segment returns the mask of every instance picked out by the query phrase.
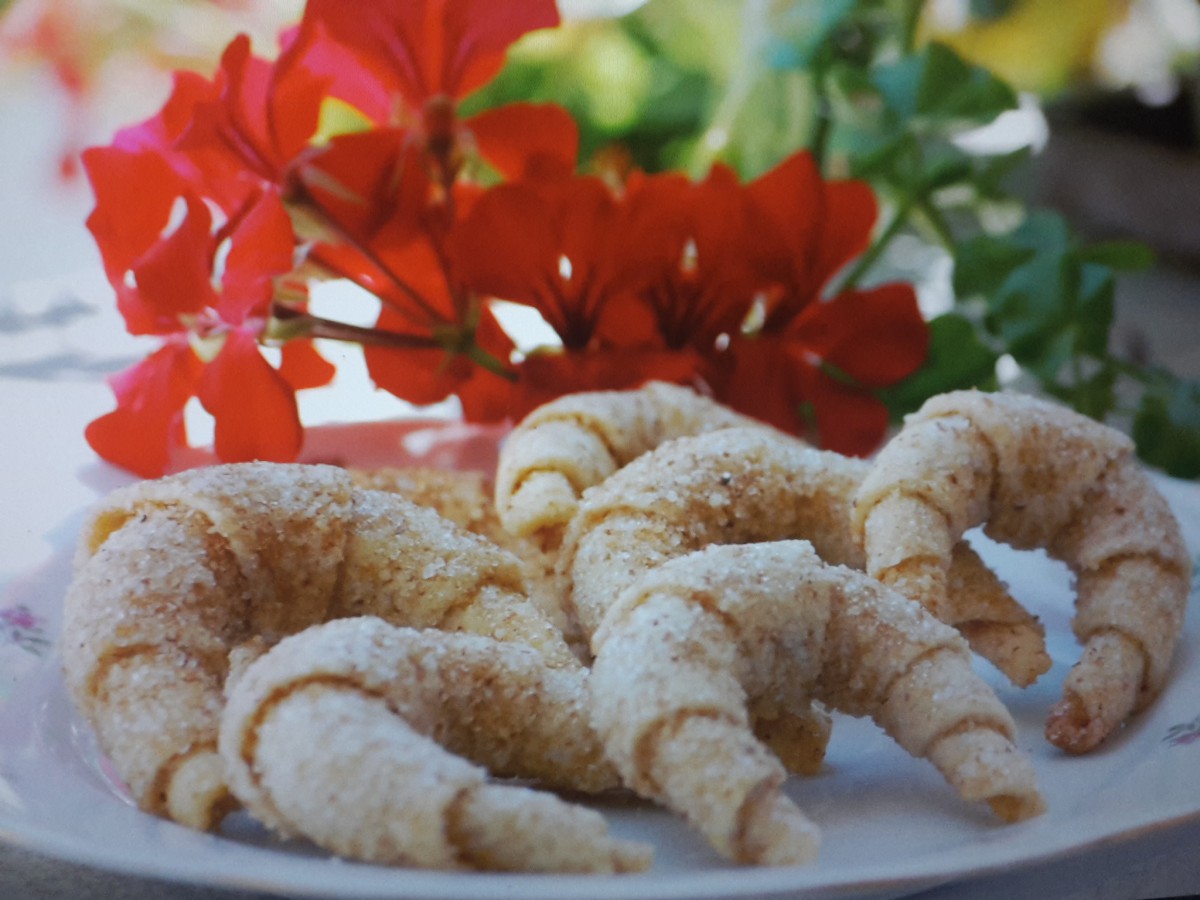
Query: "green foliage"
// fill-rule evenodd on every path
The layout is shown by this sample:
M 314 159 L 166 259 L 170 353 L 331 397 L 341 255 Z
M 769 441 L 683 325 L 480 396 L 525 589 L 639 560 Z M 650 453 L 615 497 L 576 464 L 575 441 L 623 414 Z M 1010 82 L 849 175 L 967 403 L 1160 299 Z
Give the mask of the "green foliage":
M 1151 464 L 1160 467 L 1170 474 L 1185 478 L 1200 478 L 1200 382 L 1178 380 L 1167 377 L 1162 385 L 1148 390 L 1143 397 L 1135 418 L 1132 433 L 1144 459 Z
M 1097 263 L 1085 262 L 1062 218 L 1046 213 L 1034 213 L 1012 232 L 1001 236 L 981 234 L 958 246 L 955 291 L 960 300 L 970 298 L 975 293 L 982 295 L 987 307 L 985 326 L 1002 343 L 1017 362 L 1033 370 L 1046 385 L 1056 385 L 1065 367 L 1080 356 L 1104 357 L 1113 316 L 1114 284 L 1111 269 Z
M 920 50 L 903 56 L 894 62 L 873 67 L 869 78 L 884 101 L 888 114 L 894 122 L 918 130 L 927 123 L 938 125 L 952 123 L 969 126 L 986 124 L 1002 112 L 1017 107 L 1017 98 L 1013 89 L 984 69 L 968 64 L 943 44 L 931 43 Z
M 633 15 L 613 20 L 591 21 L 525 38 L 510 51 L 507 65 L 500 75 L 461 105 L 463 115 L 505 103 L 524 101 L 557 103 L 567 109 L 581 128 L 581 161 L 586 166 L 603 150 L 615 144 L 631 154 L 634 164 L 648 171 L 686 167 L 688 153 L 706 126 L 722 90 L 737 67 L 742 4 L 737 2 L 704 3 L 703 14 L 674 0 L 650 3 Z
M 921 3 L 863 2 L 838 6 L 839 24 L 822 32 L 825 44 L 796 55 L 797 65 L 806 66 L 818 96 L 813 106 L 825 115 L 811 148 L 830 175 L 842 170 L 870 182 L 888 209 L 875 243 L 845 277 L 848 283 L 875 277 L 887 245 L 901 234 L 912 233 L 943 248 L 953 259 L 954 312 L 931 320 L 932 347 L 924 368 L 884 397 L 896 415 L 912 409 L 931 394 L 963 386 L 996 387 L 996 364 L 1002 356 L 1016 363 L 1025 382 L 1099 420 L 1133 417 L 1132 433 L 1143 459 L 1177 476 L 1200 477 L 1200 388 L 1162 371 L 1146 371 L 1116 357 L 1110 346 L 1117 273 L 1152 266 L 1152 253 L 1143 246 L 1122 241 L 1089 245 L 1079 239 L 1059 214 L 1027 208 L 1006 185 L 1031 158 L 1030 147 L 993 153 L 970 152 L 958 140 L 965 131 L 987 124 L 1019 103 L 1015 92 L 1003 80 L 936 42 L 917 47 L 913 37 Z M 1008 209 L 1014 224 L 998 230 L 989 215 L 1002 206 Z

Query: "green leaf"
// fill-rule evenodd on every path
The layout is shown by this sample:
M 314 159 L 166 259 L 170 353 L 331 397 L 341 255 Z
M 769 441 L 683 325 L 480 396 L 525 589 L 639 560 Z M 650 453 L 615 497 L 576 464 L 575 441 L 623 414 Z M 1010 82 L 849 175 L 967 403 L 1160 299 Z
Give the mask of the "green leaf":
M 797 3 L 783 7 L 783 11 L 772 24 L 775 34 L 767 41 L 763 54 L 767 66 L 776 69 L 809 69 L 826 51 L 829 41 L 857 10 L 859 0 L 824 0 L 819 3 Z
M 1032 260 L 1036 254 L 1036 249 L 1023 246 L 1008 239 L 982 234 L 961 243 L 956 247 L 953 277 L 953 287 L 956 297 L 963 300 L 979 295 L 986 295 L 998 290 L 1016 269 Z
M 1050 394 L 1071 405 L 1074 409 L 1099 421 L 1104 421 L 1116 406 L 1116 396 L 1115 389 L 1119 374 L 1118 370 L 1115 366 L 1105 363 L 1095 373 L 1068 386 L 1052 383 L 1045 384 L 1044 389 Z
M 1075 386 L 1073 405 L 1079 411 L 1099 421 L 1104 421 L 1117 406 L 1116 387 L 1119 373 L 1115 366 L 1105 365 L 1093 376 L 1079 383 Z
M 991 157 L 980 158 L 977 164 L 974 180 L 976 191 L 982 197 L 990 199 L 1008 199 L 1010 195 L 1004 188 L 1004 181 L 1023 166 L 1029 162 L 1033 154 L 1032 148 L 1027 146 L 1011 152 Z
M 881 392 L 880 395 L 894 417 L 913 411 L 931 396 L 953 390 L 972 387 L 995 388 L 995 369 L 997 354 L 980 340 L 976 326 L 964 316 L 951 312 L 934 318 L 929 323 L 931 343 L 926 362 L 916 373 L 897 385 Z
M 1032 247 L 1041 251 L 1051 250 L 1058 255 L 1066 253 L 1072 246 L 1072 234 L 1064 216 L 1045 210 L 1035 210 L 1029 214 L 1012 234 L 1012 239 L 1024 246 Z
M 1111 328 L 1114 320 L 1116 283 L 1112 272 L 1108 267 L 1092 264 L 1084 264 L 1081 269 L 1077 312 L 1072 318 L 1079 330 L 1079 351 L 1096 356 L 1107 354 Z
M 1090 245 L 1080 249 L 1080 257 L 1083 261 L 1106 266 L 1116 270 L 1141 271 L 1152 267 L 1155 262 L 1155 254 L 1148 246 L 1130 241 L 1112 241 Z
M 974 175 L 970 157 L 950 145 L 935 148 L 925 156 L 925 171 L 921 181 L 922 193 L 941 189 L 970 179 Z
M 942 123 L 985 125 L 1002 112 L 1017 107 L 1017 95 L 1011 87 L 986 69 L 967 63 L 945 44 L 931 42 L 920 51 L 878 68 L 873 72 L 872 81 L 892 112 L 902 120 L 910 121 L 920 118 Z
M 986 298 L 988 313 L 986 324 L 1018 362 L 1036 374 L 1047 385 L 1057 382 L 1067 366 L 1072 366 L 1071 381 L 1078 380 L 1078 360 L 1085 356 L 1101 358 L 1107 354 L 1116 285 L 1109 267 L 1082 261 L 1079 247 L 1061 216 L 1040 212 L 1030 216 L 1012 233 L 1003 237 L 979 237 L 960 246 L 962 260 L 956 261 L 955 287 L 961 300 L 978 293 Z
M 1177 380 L 1162 388 L 1147 392 L 1143 397 L 1133 424 L 1132 434 L 1142 459 L 1176 477 L 1187 478 L 1200 478 L 1200 382 L 1193 380 Z
M 915 138 L 909 133 L 901 131 L 883 136 L 856 134 L 851 148 L 850 163 L 850 173 L 852 177 L 862 179 L 879 178 L 883 180 L 895 180 L 891 173 L 910 168 L 909 162 L 919 154 L 919 148 Z
M 1071 329 L 1055 330 L 1041 327 L 1035 319 L 1023 323 L 1024 329 L 1021 337 L 1010 339 L 1010 350 L 1015 359 L 1029 368 L 1045 384 L 1054 383 L 1067 366 L 1077 357 L 1077 334 Z

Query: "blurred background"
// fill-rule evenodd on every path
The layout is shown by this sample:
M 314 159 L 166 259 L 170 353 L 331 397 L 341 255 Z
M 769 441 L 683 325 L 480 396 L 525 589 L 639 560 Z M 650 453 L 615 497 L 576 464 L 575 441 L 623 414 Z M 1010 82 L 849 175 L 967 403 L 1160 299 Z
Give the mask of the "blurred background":
M 1008 122 L 1014 141 L 1028 140 L 1037 151 L 1020 187 L 1023 198 L 1060 207 L 1089 232 L 1136 236 L 1185 266 L 1200 263 L 1200 5 L 1194 0 L 932 0 L 924 3 L 791 0 L 564 0 L 568 27 L 531 36 L 518 45 L 503 76 L 470 102 L 482 106 L 519 98 L 551 100 L 568 107 L 583 129 L 583 164 L 684 169 L 700 175 L 719 157 L 750 178 L 811 139 L 818 109 L 811 45 L 833 26 L 845 57 L 870 52 L 868 29 L 899 26 L 915 9 L 917 41 L 938 40 L 1019 90 L 1026 115 Z M 79 198 L 78 150 L 157 110 L 169 87 L 169 70 L 185 67 L 210 74 L 223 47 L 238 32 L 249 32 L 259 53 L 272 54 L 278 31 L 298 18 L 303 0 L 0 0 L 0 144 L 4 198 L 37 187 L 49 203 Z M 15 247 L 36 245 L 31 212 L 6 201 L 2 215 L 6 263 L 34 266 Z

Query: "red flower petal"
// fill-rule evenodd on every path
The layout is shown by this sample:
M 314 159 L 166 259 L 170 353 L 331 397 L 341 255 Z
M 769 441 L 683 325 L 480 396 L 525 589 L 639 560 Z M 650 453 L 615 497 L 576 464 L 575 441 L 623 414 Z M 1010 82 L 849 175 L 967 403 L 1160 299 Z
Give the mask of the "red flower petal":
M 112 144 L 114 148 L 135 152 L 151 150 L 166 154 L 191 125 L 197 106 L 202 103 L 215 101 L 219 95 L 219 89 L 215 83 L 194 72 L 177 71 L 173 73 L 173 87 L 167 101 L 158 113 L 141 123 L 119 130 L 114 137 Z M 178 170 L 180 175 L 186 178 L 195 173 L 189 166 Z
M 415 239 L 405 242 L 383 242 L 372 248 L 369 254 L 349 245 L 321 244 L 312 251 L 313 259 L 337 273 L 352 280 L 381 300 L 384 308 L 395 316 L 380 327 L 408 333 L 414 330 L 426 335 L 435 327 L 455 327 L 460 323 L 459 314 L 443 262 L 437 251 L 427 239 Z
M 699 374 L 704 362 L 699 355 L 689 350 L 633 349 L 625 348 L 617 351 L 553 352 L 532 354 L 520 366 L 520 377 L 511 412 L 513 419 L 519 419 L 537 407 L 566 393 L 583 391 L 633 389 L 652 379 L 680 384 L 695 385 L 702 381 Z
M 816 254 L 814 250 L 827 212 L 823 182 L 815 162 L 808 152 L 797 152 L 747 185 L 747 192 L 772 220 L 777 230 L 787 243 L 789 251 L 796 258 L 792 266 L 807 270 L 814 266 Z
M 808 387 L 807 398 L 812 406 L 819 446 L 847 455 L 865 456 L 877 449 L 885 436 L 889 422 L 887 407 L 875 396 L 835 380 L 819 372 L 814 372 Z
M 552 218 L 552 210 L 542 194 L 528 185 L 523 183 L 502 185 L 489 190 L 476 200 L 468 216 L 455 227 L 450 236 L 449 249 L 454 268 L 460 278 L 476 291 L 516 302 L 536 304 L 546 287 L 551 272 L 557 278 L 561 234 Z
M 782 341 L 772 336 L 763 336 L 753 339 L 737 337 L 732 340 L 713 385 L 716 398 L 741 412 L 789 433 L 803 435 L 808 424 L 800 415 L 800 398 L 804 391 L 796 382 L 794 363 Z
M 273 278 L 293 270 L 295 238 L 290 218 L 279 197 L 274 191 L 267 191 L 236 221 L 230 239 L 230 249 L 225 259 L 221 294 L 217 307 L 222 319 L 229 324 L 241 325 L 249 315 L 266 317 L 274 291 Z
M 285 344 L 281 349 L 281 364 L 278 370 L 281 377 L 295 390 L 299 390 L 319 387 L 329 384 L 336 374 L 336 367 L 319 354 L 311 342 L 304 340 L 293 340 Z
M 634 291 L 613 291 L 606 295 L 605 302 L 596 319 L 593 335 L 588 345 L 588 349 L 666 350 L 667 346 L 660 331 L 660 321 L 643 297 Z
M 354 51 L 332 39 L 321 22 L 310 19 L 304 27 L 296 26 L 285 31 L 281 38 L 282 51 L 277 67 L 278 77 L 301 77 L 324 86 L 326 95 L 343 101 L 371 121 L 383 125 L 390 124 L 394 109 L 394 103 L 384 86 L 360 62 Z M 298 69 L 303 76 L 295 74 Z
M 788 330 L 788 334 L 810 348 L 812 352 L 862 385 L 875 388 L 891 385 L 916 371 L 925 360 L 929 345 L 929 329 L 920 312 L 915 293 L 910 285 L 895 283 L 864 291 L 853 291 L 807 307 Z
M 448 352 L 440 347 L 407 349 L 367 346 L 363 349 L 370 375 L 377 386 L 410 403 L 424 405 L 440 402 L 453 394 L 459 394 L 469 418 L 474 421 L 489 420 L 494 421 L 506 415 L 509 381 L 483 369 L 463 354 Z M 481 314 L 474 338 L 480 347 L 506 365 L 514 345 L 486 308 Z M 410 335 L 419 340 L 433 340 L 429 331 L 416 328 L 392 311 L 384 309 L 379 317 L 377 328 L 396 334 Z
M 441 349 L 398 349 L 371 346 L 364 349 L 370 375 L 376 386 L 407 402 L 420 406 L 436 403 L 446 399 L 470 377 L 474 364 L 464 357 L 450 355 Z
M 768 329 L 789 318 L 819 297 L 821 290 L 833 275 L 868 246 L 878 210 L 873 193 L 864 181 L 823 182 L 809 153 L 801 152 L 791 156 L 750 184 L 747 189 L 754 201 L 774 223 L 774 229 L 784 240 L 785 254 L 771 266 L 772 274 L 782 282 L 785 294 L 775 313 L 768 321 Z
M 331 72 L 324 67 L 308 65 L 307 54 L 321 52 L 312 43 L 289 54 L 287 46 L 269 70 L 264 99 L 269 140 L 281 171 L 291 166 L 308 148 L 319 127 L 322 107 L 327 97 L 338 96 L 350 103 L 357 94 L 355 86 L 363 76 L 352 66 L 337 67 Z M 319 33 L 314 39 L 322 45 L 332 44 Z
M 421 236 L 422 216 L 431 200 L 431 184 L 419 147 L 409 131 L 390 127 L 335 137 L 325 149 L 300 168 L 299 176 L 323 215 L 359 242 L 376 247 L 401 246 Z
M 738 331 L 756 296 L 769 280 L 763 273 L 765 264 L 784 254 L 784 248 L 777 242 L 771 225 L 727 166 L 717 165 L 703 182 L 694 184 L 674 174 L 631 179 L 627 196 L 627 238 L 622 247 L 628 265 L 649 271 L 651 283 L 641 293 L 656 315 L 663 339 L 672 347 L 691 345 L 708 354 L 719 337 Z
M 191 124 L 174 147 L 175 151 L 194 166 L 197 173 L 196 180 L 206 195 L 214 199 L 225 211 L 234 212 L 241 204 L 249 191 L 256 190 L 263 180 L 272 181 L 278 174 L 277 160 L 266 130 L 265 88 L 269 77 L 264 69 L 270 64 L 252 57 L 249 37 L 240 34 L 225 49 L 215 81 L 216 96 L 196 104 L 191 113 Z
M 217 457 L 224 461 L 264 460 L 281 462 L 294 460 L 300 452 L 303 435 L 293 388 L 262 356 L 253 335 L 236 329 L 228 333 L 223 347 L 214 360 L 207 365 L 197 387 L 197 395 L 204 407 L 215 419 L 214 447 Z
M 96 199 L 96 205 L 86 223 L 100 251 L 109 281 L 117 288 L 123 285 L 126 274 L 138 258 L 158 239 L 183 188 L 183 182 L 161 157 L 150 151 L 133 151 L 111 147 L 84 150 L 82 161 Z
M 876 449 L 886 433 L 888 414 L 885 406 L 866 389 L 845 384 L 820 369 L 821 360 L 799 339 L 764 336 L 755 339 L 735 338 L 729 349 L 731 364 L 716 382 L 716 397 L 740 411 L 788 432 L 806 437 L 824 448 L 851 455 L 865 455 Z
M 339 0 L 308 0 L 302 29 L 321 23 L 333 37 L 354 50 L 361 64 L 374 70 L 389 90 L 399 93 L 412 109 L 420 109 L 426 100 L 441 94 L 458 100 L 490 79 L 501 67 L 508 45 L 530 30 L 557 25 L 560 19 L 553 0 L 380 0 L 366 4 L 352 4 Z
M 263 183 L 283 186 L 292 164 L 298 159 L 317 130 L 322 102 L 327 95 L 330 78 L 309 70 L 296 55 L 286 57 L 287 62 L 272 62 L 253 55 L 248 37 L 240 35 L 225 48 L 216 80 L 217 95 L 196 104 L 192 111 L 190 127 L 176 144 L 177 152 L 193 163 L 206 193 L 231 214 L 243 205 L 248 195 L 261 189 Z
M 605 184 L 595 177 L 518 182 L 493 187 L 476 200 L 469 213 L 451 232 L 447 247 L 455 273 L 464 283 L 479 293 L 535 306 L 568 347 L 579 348 L 589 343 L 605 299 L 624 287 L 629 271 L 622 268 L 617 245 L 623 238 L 619 205 Z
M 187 197 L 186 212 L 178 226 L 158 240 L 132 267 L 136 288 L 136 308 L 133 297 L 121 306 L 129 324 L 154 319 L 154 329 L 161 334 L 181 330 L 180 315 L 199 312 L 215 303 L 215 294 L 211 282 L 213 258 L 212 217 L 206 206 L 195 197 Z
M 165 472 L 172 448 L 187 445 L 183 422 L 183 410 L 200 376 L 202 364 L 185 342 L 170 342 L 141 362 L 108 379 L 117 400 L 117 409 L 89 423 L 85 430 L 85 437 L 90 446 L 104 459 L 143 477 L 159 477 Z
M 570 114 L 560 106 L 548 104 L 515 103 L 485 111 L 464 121 L 463 128 L 473 135 L 479 154 L 508 181 L 531 177 L 566 177 L 575 170 L 579 147 L 578 127 Z
M 691 235 L 688 210 L 694 185 L 684 174 L 670 172 L 650 175 L 634 171 L 626 182 L 623 202 L 625 213 L 623 227 L 629 232 L 630 238 L 622 247 L 626 264 L 650 273 L 649 277 L 659 279 L 677 274 L 684 257 L 684 248 Z

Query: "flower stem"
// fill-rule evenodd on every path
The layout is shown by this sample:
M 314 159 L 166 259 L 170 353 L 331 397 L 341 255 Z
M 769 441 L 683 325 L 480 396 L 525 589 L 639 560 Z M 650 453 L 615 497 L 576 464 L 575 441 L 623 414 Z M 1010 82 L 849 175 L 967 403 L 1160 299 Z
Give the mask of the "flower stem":
M 702 177 L 724 150 L 735 121 L 743 108 L 760 72 L 762 49 L 770 35 L 767 19 L 768 7 L 764 0 L 751 0 L 742 7 L 742 25 L 741 54 L 708 126 L 693 149 L 687 169 L 694 178 Z
M 390 267 L 368 244 L 359 240 L 337 221 L 310 191 L 305 191 L 304 201 L 320 218 L 322 226 L 328 229 L 336 238 L 362 255 L 404 294 L 427 316 L 429 321 L 444 324 L 446 318 L 430 305 L 419 291 Z M 346 270 L 321 253 L 320 244 L 316 244 L 310 252 L 309 258 L 334 274 L 352 281 L 369 290 L 369 286 L 362 283 L 360 273 Z M 381 302 L 394 308 L 401 313 L 405 312 L 376 291 L 370 290 Z
M 408 335 L 344 323 L 320 317 L 285 306 L 276 304 L 272 311 L 273 322 L 268 327 L 264 337 L 269 341 L 282 343 L 298 337 L 317 338 L 400 349 L 438 349 L 441 345 L 433 336 Z
M 945 249 L 952 251 L 955 243 L 954 235 L 950 226 L 942 212 L 930 199 L 927 194 L 919 198 L 915 204 L 935 233 Z
M 401 350 L 443 350 L 449 353 L 460 353 L 485 370 L 511 381 L 518 377 L 498 359 L 471 340 L 458 347 L 449 347 L 446 342 L 434 336 L 404 334 L 349 324 L 313 315 L 287 306 L 276 304 L 272 311 L 272 319 L 264 335 L 266 342 L 281 344 L 296 338 L 324 339 Z
M 1153 365 L 1140 365 L 1110 354 L 1102 357 L 1102 361 L 1112 366 L 1121 375 L 1127 377 L 1146 388 L 1161 388 L 1169 385 L 1175 380 L 1175 376 L 1169 371 Z
M 832 120 L 831 104 L 828 91 L 827 65 L 821 59 L 815 63 L 812 75 L 814 99 L 814 106 L 811 136 L 807 144 L 819 171 L 824 173 L 828 146 L 831 132 Z
M 486 351 L 476 343 L 472 343 L 465 351 L 465 355 L 473 362 L 485 370 L 506 380 L 514 382 L 519 378 L 516 373 L 504 365 L 502 361 Z
M 858 259 L 837 288 L 840 292 L 854 289 L 870 269 L 878 260 L 891 242 L 900 232 L 907 223 L 915 202 L 914 198 L 906 197 L 898 206 L 888 224 L 875 241 Z
M 902 52 L 907 56 L 916 50 L 916 40 L 925 0 L 905 0 L 902 4 L 902 17 L 901 30 Z

